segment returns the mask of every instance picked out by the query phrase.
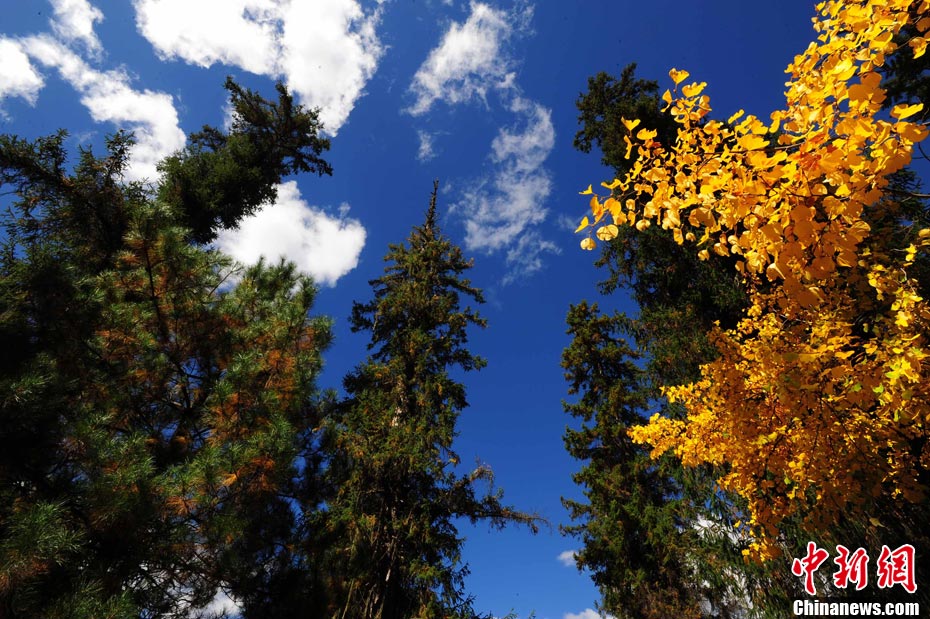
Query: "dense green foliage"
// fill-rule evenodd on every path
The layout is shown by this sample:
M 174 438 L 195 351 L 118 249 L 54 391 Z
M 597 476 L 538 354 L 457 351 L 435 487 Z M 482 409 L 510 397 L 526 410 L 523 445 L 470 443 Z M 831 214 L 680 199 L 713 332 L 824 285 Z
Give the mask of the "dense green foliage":
M 220 590 L 240 591 L 253 585 L 255 559 L 273 560 L 276 541 L 295 524 L 291 500 L 299 474 L 314 475 L 313 466 L 296 467 L 300 456 L 312 448 L 317 419 L 314 381 L 330 338 L 329 321 L 308 316 L 316 292 L 312 282 L 289 265 L 257 265 L 241 273 L 235 287 L 227 282 L 233 267 L 227 258 L 189 240 L 209 238 L 218 225 L 230 225 L 271 197 L 285 172 L 328 164 L 300 152 L 326 146 L 316 137 L 317 116 L 292 105 L 285 90 L 277 107 L 229 82 L 238 121 L 228 135 L 208 128 L 211 156 L 204 154 L 202 135 L 187 151 L 168 160 L 166 179 L 156 194 L 141 184 L 122 181 L 133 140 L 124 133 L 110 139 L 103 157 L 84 149 L 72 171 L 68 171 L 63 133 L 33 142 L 0 136 L 0 181 L 7 196 L 0 272 L 0 480 L 0 615 L 7 617 L 185 617 L 208 604 Z M 202 189 L 215 192 L 227 176 L 248 179 L 248 192 L 222 195 L 225 212 L 219 216 L 175 188 L 194 178 Z

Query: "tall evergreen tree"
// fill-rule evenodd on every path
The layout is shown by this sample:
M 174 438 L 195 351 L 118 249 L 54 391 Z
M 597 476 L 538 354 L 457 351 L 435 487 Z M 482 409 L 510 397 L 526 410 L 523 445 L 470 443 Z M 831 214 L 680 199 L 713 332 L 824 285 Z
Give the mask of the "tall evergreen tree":
M 599 605 L 604 611 L 618 617 L 701 617 L 700 584 L 686 558 L 698 532 L 687 525 L 679 483 L 668 469 L 672 464 L 668 458 L 657 464 L 626 434 L 629 428 L 642 422 L 642 414 L 650 402 L 643 384 L 646 371 L 637 365 L 641 357 L 628 343 L 622 328 L 630 323 L 624 316 L 602 316 L 596 304 L 581 303 L 571 307 L 567 318 L 572 342 L 562 355 L 571 394 L 581 394 L 577 402 L 566 405 L 566 410 L 583 421 L 581 428 L 566 430 L 565 443 L 570 454 L 587 463 L 573 478 L 585 488 L 586 501 L 564 500 L 572 519 L 580 522 L 563 530 L 580 537 L 584 547 L 576 555 L 577 562 L 590 570 L 602 596 Z
M 472 604 L 463 587 L 462 542 L 454 523 L 457 518 L 488 522 L 497 528 L 515 520 L 535 527 L 535 519 L 503 505 L 500 492 L 492 493 L 490 470 L 483 465 L 465 476 L 455 472 L 459 459 L 452 448 L 457 418 L 467 404 L 465 386 L 449 375 L 452 370 L 470 371 L 483 367 L 486 361 L 466 350 L 468 326 L 484 327 L 486 323 L 466 301 L 483 302 L 482 292 L 462 276 L 471 266 L 457 246 L 441 234 L 437 220 L 436 183 L 424 223 L 414 228 L 406 244 L 390 245 L 384 275 L 372 281 L 374 299 L 352 306 L 351 329 L 370 332 L 370 358 L 344 379 L 347 397 L 330 428 L 329 441 L 336 454 L 331 469 L 337 494 L 328 504 L 330 524 L 344 544 L 335 551 L 334 565 L 338 603 L 333 610 L 334 616 L 370 619 L 472 617 Z M 488 492 L 479 497 L 475 484 L 488 481 Z
M 6 231 L 0 256 L 0 494 L 0 617 L 188 617 L 223 588 L 245 599 L 254 598 L 256 562 L 246 568 L 234 561 L 246 549 L 268 564 L 275 560 L 281 532 L 295 526 L 291 500 L 300 456 L 313 449 L 315 380 L 330 333 L 329 321 L 308 317 L 316 289 L 290 265 L 259 265 L 244 272 L 238 285 L 228 284 L 232 264 L 216 252 L 190 242 L 198 204 L 167 198 L 121 178 L 132 146 L 132 137 L 117 133 L 101 158 L 86 149 L 69 172 L 61 134 L 32 142 L 0 136 L 0 185 L 13 196 L 2 220 Z M 317 145 L 315 114 L 291 105 L 273 122 L 304 127 L 294 143 Z M 249 165 L 265 168 L 255 190 L 266 197 L 288 167 L 279 161 L 252 159 Z M 175 172 L 217 165 L 234 174 L 237 161 L 219 162 L 188 153 L 175 160 Z M 274 107 L 251 94 L 248 107 L 237 110 L 242 120 L 226 141 L 251 132 L 248 110 Z M 226 219 L 207 217 L 202 231 L 233 222 L 256 204 L 246 199 L 225 205 L 239 214 Z M 254 146 L 267 155 L 290 152 Z

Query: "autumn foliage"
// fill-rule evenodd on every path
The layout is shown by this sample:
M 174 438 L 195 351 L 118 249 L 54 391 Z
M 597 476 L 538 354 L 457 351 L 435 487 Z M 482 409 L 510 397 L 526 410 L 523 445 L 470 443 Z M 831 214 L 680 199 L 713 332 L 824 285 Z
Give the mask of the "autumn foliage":
M 652 444 L 654 456 L 672 452 L 686 465 L 726 465 L 719 486 L 747 500 L 748 519 L 740 525 L 755 538 L 747 553 L 758 559 L 774 555 L 779 524 L 788 517 L 800 517 L 809 527 L 823 529 L 881 495 L 908 502 L 924 501 L 930 460 L 927 425 L 930 421 L 930 345 L 927 340 L 930 312 L 916 273 L 930 246 L 930 229 L 917 229 L 901 206 L 907 197 L 892 183 L 892 175 L 910 164 L 915 146 L 929 135 L 926 126 L 913 120 L 924 106 L 902 103 L 883 113 L 882 65 L 903 44 L 923 56 L 930 27 L 930 2 L 864 0 L 819 3 L 814 25 L 818 38 L 790 64 L 785 107 L 764 120 L 738 111 L 725 122 L 709 119 L 710 101 L 703 82 L 686 83 L 688 72 L 672 69 L 675 92 L 666 91 L 662 98 L 679 127 L 673 144 L 659 143 L 655 131 L 637 128 L 640 121 L 623 119 L 630 170 L 622 177 L 605 184 L 610 196 L 591 195 L 591 214 L 578 229 L 590 231 L 581 246 L 588 250 L 617 236 L 618 226 L 660 226 L 705 259 L 711 255 L 732 256 L 750 294 L 750 307 L 737 327 L 712 334 L 720 356 L 703 367 L 700 381 L 664 390 L 667 398 L 686 407 L 686 420 L 656 416 L 630 433 L 637 442 Z M 904 29 L 917 34 L 902 44 L 899 34 Z

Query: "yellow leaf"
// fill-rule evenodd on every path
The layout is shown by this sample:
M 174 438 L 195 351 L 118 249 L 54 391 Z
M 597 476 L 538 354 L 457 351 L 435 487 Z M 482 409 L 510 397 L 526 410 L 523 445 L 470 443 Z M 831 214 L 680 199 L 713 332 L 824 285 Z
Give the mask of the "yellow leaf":
M 681 82 L 689 77 L 689 72 L 684 70 L 678 70 L 674 68 L 669 71 L 670 77 L 677 86 Z
M 854 64 L 850 58 L 844 58 L 834 66 L 832 72 L 838 81 L 845 81 L 849 79 L 854 75 L 856 68 Z
M 779 268 L 775 262 L 767 266 L 766 275 L 769 281 L 775 281 L 778 279 L 783 279 L 784 276 Z
M 913 105 L 901 104 L 897 105 L 892 109 L 891 114 L 894 117 L 901 120 L 921 111 L 924 107 L 923 103 L 911 104 Z
M 593 250 L 596 246 L 596 242 L 591 238 L 589 237 L 582 240 L 580 245 L 583 250 Z
M 653 139 L 657 134 L 657 130 L 652 130 L 642 129 L 637 133 L 636 138 L 644 141 Z
M 596 234 L 599 240 L 603 241 L 607 241 L 611 240 L 617 236 L 619 232 L 618 226 L 611 224 L 598 229 Z
M 602 218 L 604 211 L 604 206 L 598 199 L 598 195 L 593 195 L 590 201 L 590 207 L 596 222 Z
M 762 148 L 768 144 L 767 140 L 759 136 L 750 134 L 744 136 L 738 140 L 740 146 L 747 151 L 757 150 Z
M 780 125 L 781 119 L 773 114 L 773 118 L 771 123 L 767 129 L 768 133 L 776 133 Z
M 919 124 L 907 122 L 899 122 L 895 124 L 895 128 L 903 138 L 912 142 L 919 142 L 926 138 L 929 129 L 926 126 Z
M 881 80 L 881 75 L 875 70 L 860 77 L 860 83 L 849 86 L 848 94 L 850 101 L 868 101 L 878 94 L 878 87 Z
M 578 227 L 575 231 L 575 233 L 579 232 L 586 228 L 590 225 L 588 216 L 585 216 Z
M 611 197 L 606 200 L 603 205 L 606 210 L 612 215 L 616 218 L 619 213 L 622 213 L 622 206 L 619 201 Z
M 628 120 L 625 118 L 621 118 L 621 121 L 628 131 L 632 132 L 634 128 L 640 124 L 640 119 Z
M 587 189 L 581 192 L 579 192 L 580 195 L 584 195 L 593 194 L 593 186 L 589 185 Z
M 703 90 L 707 84 L 706 82 L 694 82 L 693 84 L 687 85 L 682 88 L 682 94 L 686 97 L 693 97 L 699 95 Z
M 913 51 L 913 58 L 917 59 L 921 57 L 925 54 L 928 42 L 926 38 L 922 37 L 916 37 L 911 39 L 908 43 Z

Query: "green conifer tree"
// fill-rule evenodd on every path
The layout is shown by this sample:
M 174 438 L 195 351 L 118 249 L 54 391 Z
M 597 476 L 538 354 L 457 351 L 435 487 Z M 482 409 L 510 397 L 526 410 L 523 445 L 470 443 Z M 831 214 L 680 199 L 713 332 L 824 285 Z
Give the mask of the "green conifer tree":
M 502 505 L 500 492 L 492 492 L 490 470 L 483 465 L 465 476 L 455 472 L 459 459 L 452 448 L 457 418 L 467 404 L 465 388 L 449 372 L 477 370 L 486 362 L 466 349 L 468 326 L 485 327 L 485 321 L 465 301 L 483 302 L 481 291 L 462 276 L 471 266 L 457 246 L 441 234 L 437 221 L 436 184 L 424 223 L 414 228 L 406 244 L 390 245 L 384 275 L 370 282 L 375 296 L 370 302 L 354 304 L 351 319 L 353 331 L 369 331 L 371 356 L 344 379 L 347 400 L 340 407 L 328 437 L 335 454 L 331 469 L 337 494 L 328 504 L 330 524 L 342 542 L 333 559 L 338 601 L 332 616 L 370 619 L 472 617 L 471 602 L 463 588 L 462 542 L 454 522 L 459 518 L 487 522 L 498 527 L 517 520 L 535 528 L 536 519 Z M 488 481 L 488 494 L 478 497 L 476 482 Z
M 133 139 L 117 133 L 102 158 L 83 150 L 73 171 L 67 169 L 62 133 L 32 142 L 0 136 L 0 180 L 9 208 L 2 216 L 6 232 L 0 257 L 0 541 L 0 617 L 188 617 L 223 588 L 243 600 L 256 598 L 254 573 L 279 556 L 278 541 L 297 523 L 288 497 L 298 477 L 297 458 L 314 447 L 315 381 L 330 334 L 329 321 L 308 316 L 316 292 L 311 282 L 289 265 L 259 265 L 245 271 L 235 286 L 227 281 L 233 265 L 217 252 L 190 242 L 196 205 L 122 180 Z M 316 115 L 292 105 L 273 123 L 304 128 L 294 143 L 316 145 Z M 266 168 L 255 190 L 266 197 L 287 167 L 279 161 L 253 159 L 249 165 Z M 252 131 L 247 110 L 273 108 L 252 94 L 227 142 Z M 231 223 L 257 205 L 246 199 L 226 205 L 238 214 L 216 219 L 209 215 L 201 231 Z M 210 168 L 215 162 L 187 154 L 176 159 L 164 182 L 169 183 L 189 165 Z M 252 551 L 248 568 L 240 566 L 244 548 Z M 238 162 L 224 161 L 224 173 L 234 173 Z M 263 152 L 284 156 L 288 148 Z

